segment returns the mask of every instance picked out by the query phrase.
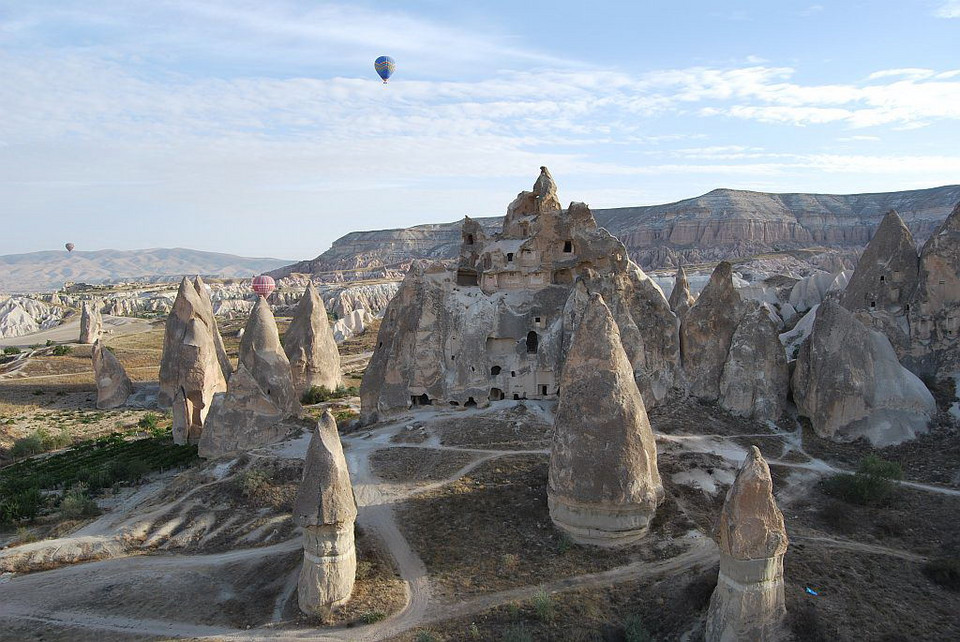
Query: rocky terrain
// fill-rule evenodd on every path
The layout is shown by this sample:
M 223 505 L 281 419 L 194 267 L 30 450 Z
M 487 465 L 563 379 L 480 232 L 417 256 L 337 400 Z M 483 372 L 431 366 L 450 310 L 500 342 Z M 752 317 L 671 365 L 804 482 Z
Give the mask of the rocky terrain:
M 857 253 L 864 247 L 888 210 L 896 208 L 919 242 L 926 239 L 960 199 L 960 185 L 918 190 L 857 195 L 783 194 L 718 189 L 698 197 L 662 205 L 593 210 L 597 223 L 622 240 L 631 258 L 646 270 L 675 266 L 679 263 L 706 263 L 815 248 L 833 248 L 835 252 L 812 252 L 802 257 L 805 263 L 821 266 L 828 271 L 854 266 Z M 335 241 L 330 249 L 314 259 L 289 265 L 271 272 L 275 277 L 296 273 L 313 274 L 325 280 L 336 281 L 363 278 L 401 277 L 413 259 L 454 259 L 460 244 L 460 220 L 454 223 L 421 225 L 402 229 L 353 232 Z M 473 219 L 489 232 L 499 229 L 503 221 L 498 217 Z
M 157 248 L 141 250 L 55 251 L 46 251 L 0 256 L 0 293 L 20 293 L 50 291 L 63 287 L 65 283 L 80 281 L 93 284 L 99 284 L 133 280 L 152 281 L 178 280 L 182 274 L 200 274 L 218 277 L 250 277 L 290 262 L 272 258 L 252 258 L 180 248 Z

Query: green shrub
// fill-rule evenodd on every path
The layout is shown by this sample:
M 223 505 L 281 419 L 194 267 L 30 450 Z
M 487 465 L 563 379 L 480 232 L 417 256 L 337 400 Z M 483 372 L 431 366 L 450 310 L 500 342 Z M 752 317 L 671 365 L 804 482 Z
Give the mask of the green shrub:
M 159 417 L 155 414 L 149 411 L 140 418 L 137 424 L 138 427 L 143 430 L 153 430 L 158 427 Z
M 960 591 L 960 558 L 954 557 L 942 557 L 929 560 L 924 566 L 923 571 L 933 582 L 952 591 Z
M 895 489 L 893 481 L 901 479 L 903 474 L 900 465 L 894 462 L 886 461 L 874 455 L 870 455 L 861 460 L 856 474 L 837 474 L 823 481 L 823 487 L 826 493 L 849 503 L 868 506 L 881 504 L 891 496 Z
M 41 437 L 35 432 L 27 436 L 16 440 L 10 450 L 11 457 L 20 458 L 34 455 L 43 452 L 43 446 Z
M 542 621 L 547 622 L 551 621 L 554 617 L 555 613 L 554 608 L 554 604 L 552 598 L 542 586 L 535 595 L 533 604 L 536 618 Z
M 333 414 L 338 426 L 342 427 L 342 426 L 356 418 L 359 417 L 359 414 L 352 410 L 341 410 L 334 413 Z
M 57 450 L 71 445 L 73 440 L 68 428 L 64 427 L 58 431 L 51 433 L 41 429 L 36 432 L 40 437 L 42 446 L 44 451 Z
M 653 642 L 654 638 L 647 630 L 642 619 L 637 615 L 631 615 L 624 621 L 624 638 L 626 642 Z
M 0 524 L 12 524 L 24 520 L 30 520 L 37 516 L 43 503 L 43 498 L 39 488 L 35 487 L 28 487 L 0 494 Z
M 78 519 L 84 517 L 93 516 L 99 514 L 99 509 L 96 503 L 89 495 L 87 487 L 81 485 L 77 485 L 66 493 L 60 505 L 60 510 L 63 517 L 69 519 Z
M 531 634 L 521 622 L 510 626 L 505 630 L 501 639 L 505 642 L 532 642 L 533 638 Z
M 257 494 L 269 484 L 269 477 L 263 470 L 246 470 L 238 476 L 238 483 L 242 494 L 246 497 L 251 497 Z
M 47 347 L 53 346 L 54 344 L 53 340 L 47 339 L 44 345 Z
M 426 630 L 422 630 L 417 633 L 415 638 L 416 642 L 438 642 L 438 638 L 433 632 Z
M 50 353 L 54 356 L 65 356 L 71 354 L 72 350 L 71 346 L 63 345 L 56 345 Z
M 13 346 L 3 347 L 3 355 L 17 355 L 21 353 L 21 349 Z
M 373 624 L 383 620 L 386 618 L 386 614 L 383 610 L 374 609 L 363 613 L 360 617 L 360 620 L 365 624 Z
M 348 387 L 339 387 L 333 391 L 324 386 L 313 386 L 305 391 L 301 397 L 301 403 L 304 405 L 311 405 L 336 399 L 353 396 L 360 394 L 358 388 L 354 386 Z
M 897 463 L 884 460 L 872 454 L 863 458 L 860 463 L 858 469 L 858 473 L 882 478 L 890 480 L 901 480 L 903 477 L 902 467 Z

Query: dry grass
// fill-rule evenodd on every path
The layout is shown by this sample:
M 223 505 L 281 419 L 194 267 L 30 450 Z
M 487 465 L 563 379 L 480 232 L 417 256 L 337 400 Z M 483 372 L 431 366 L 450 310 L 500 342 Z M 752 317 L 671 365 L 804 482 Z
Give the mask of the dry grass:
M 434 425 L 434 431 L 440 436 L 442 445 L 487 449 L 542 449 L 549 448 L 552 435 L 552 427 L 521 404 L 499 412 L 493 411 L 480 415 L 462 417 L 452 417 Z
M 370 462 L 375 475 L 385 481 L 403 483 L 424 483 L 438 481 L 445 479 L 474 460 L 476 456 L 470 453 L 410 447 L 394 447 L 377 450 L 371 455 Z

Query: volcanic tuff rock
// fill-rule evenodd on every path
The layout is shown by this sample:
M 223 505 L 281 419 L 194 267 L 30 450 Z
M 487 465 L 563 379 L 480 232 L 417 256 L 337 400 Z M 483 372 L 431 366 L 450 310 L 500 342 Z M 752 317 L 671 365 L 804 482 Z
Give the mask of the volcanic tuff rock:
M 774 499 L 770 471 L 758 448 L 753 446 L 741 466 L 734 483 L 728 491 L 723 508 L 714 528 L 714 537 L 719 547 L 721 556 L 719 578 L 708 608 L 705 636 L 706 642 L 736 642 L 742 640 L 765 642 L 784 639 L 783 622 L 786 613 L 783 577 L 783 557 L 789 545 L 783 517 Z
M 122 406 L 133 392 L 134 388 L 123 367 L 110 350 L 103 347 L 99 339 L 93 344 L 92 355 L 93 366 L 97 390 L 97 409 L 112 409 Z
M 340 356 L 330 326 L 325 308 L 313 283 L 309 282 L 297 308 L 292 321 L 284 337 L 284 351 L 290 363 L 295 389 L 300 393 L 313 386 L 323 386 L 333 391 L 341 385 Z
M 321 418 L 311 438 L 306 456 L 303 477 L 295 500 L 293 513 L 296 523 L 304 529 L 304 558 L 298 585 L 298 599 L 301 610 L 309 614 L 323 612 L 346 602 L 352 593 L 357 567 L 354 539 L 354 524 L 358 514 L 346 462 L 333 416 L 328 409 Z
M 734 334 L 745 311 L 745 307 L 733 284 L 731 264 L 722 262 L 717 265 L 708 283 L 682 321 L 680 331 L 682 362 L 691 394 L 705 400 L 717 400 L 720 395 L 720 380 Z
M 864 247 L 885 213 L 894 208 L 901 213 L 917 239 L 926 239 L 960 199 L 960 185 L 921 190 L 855 195 L 779 194 L 719 189 L 699 197 L 663 205 L 594 211 L 597 223 L 622 240 L 631 257 L 644 269 L 740 258 L 773 251 L 826 246 L 854 249 Z M 335 241 L 330 249 L 318 257 L 271 272 L 275 278 L 295 272 L 318 274 L 326 278 L 362 278 L 405 269 L 413 259 L 453 259 L 458 256 L 461 223 L 422 225 L 405 229 L 353 232 Z M 503 221 L 498 218 L 471 219 L 490 234 L 501 227 Z M 836 263 L 820 266 L 833 272 L 844 267 Z
M 232 370 L 219 333 L 206 289 L 199 277 L 191 284 L 185 277 L 181 282 L 175 302 L 166 323 L 163 352 L 160 365 L 158 402 L 161 407 L 171 407 L 175 397 L 180 396 L 182 404 L 174 410 L 173 432 L 176 443 L 196 442 L 199 437 L 214 394 L 226 390 L 226 378 Z
M 102 318 L 98 305 L 95 301 L 83 302 L 81 313 L 79 343 L 84 344 L 93 344 L 99 339 L 103 331 Z
M 960 373 L 960 345 L 957 340 L 960 333 L 960 203 L 925 243 L 919 259 L 919 283 L 908 313 L 911 343 L 908 352 L 901 358 L 914 373 L 942 378 Z
M 695 302 L 695 298 L 691 295 L 687 279 L 686 272 L 681 264 L 677 270 L 674 287 L 670 295 L 669 302 L 671 310 L 681 319 Z
M 238 369 L 230 377 L 226 393 L 215 394 L 199 443 L 199 453 L 202 457 L 211 458 L 238 451 L 246 450 L 273 442 L 285 435 L 289 427 L 283 424 L 283 420 L 301 415 L 301 408 L 293 384 L 290 365 L 282 349 L 275 320 L 265 299 L 259 296 L 240 342 Z
M 560 209 L 555 184 L 544 167 L 533 191 L 521 192 L 509 206 L 502 233 L 492 235 L 469 218 L 463 222 L 457 270 L 415 260 L 385 314 L 374 353 L 361 385 L 362 415 L 364 422 L 374 421 L 380 414 L 432 403 L 475 405 L 506 398 L 554 398 L 557 393 L 557 380 L 562 363 L 565 336 L 564 307 L 578 277 L 594 290 L 609 294 L 618 319 L 635 327 L 623 329 L 635 369 L 652 380 L 648 388 L 656 392 L 672 384 L 673 371 L 658 372 L 654 365 L 676 358 L 676 320 L 660 289 L 627 259 L 622 244 L 597 226 L 587 205 L 573 202 L 567 210 Z M 654 324 L 646 317 L 653 311 L 657 316 Z
M 655 439 L 616 324 L 601 295 L 594 293 L 589 298 L 566 358 L 561 379 L 561 395 L 555 421 L 548 482 L 548 503 L 552 521 L 579 543 L 606 546 L 624 545 L 635 541 L 645 534 L 664 493 L 657 467 Z
M 925 431 L 929 420 L 936 411 L 935 401 L 923 383 L 913 374 L 901 366 L 890 343 L 884 335 L 867 328 L 838 303 L 829 299 L 819 306 L 810 336 L 801 345 L 791 383 L 794 399 L 801 414 L 810 418 L 816 433 L 822 437 L 843 441 L 864 437 L 877 447 L 899 443 Z
M 840 295 L 846 287 L 853 272 L 848 270 L 831 273 L 822 272 L 803 278 L 794 285 L 789 297 L 789 302 L 799 314 L 805 312 L 822 302 L 827 295 L 833 293 Z
M 760 421 L 777 420 L 785 409 L 789 383 L 787 360 L 778 333 L 778 327 L 764 307 L 759 307 L 743 317 L 733 335 L 721 376 L 719 402 L 721 406 L 736 415 L 753 418 Z

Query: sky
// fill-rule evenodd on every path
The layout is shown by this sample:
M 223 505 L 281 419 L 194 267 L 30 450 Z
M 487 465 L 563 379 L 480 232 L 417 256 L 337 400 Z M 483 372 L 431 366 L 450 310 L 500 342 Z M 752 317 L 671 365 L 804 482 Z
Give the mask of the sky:
M 597 208 L 664 203 L 693 197 L 719 187 L 784 192 L 854 193 L 903 190 L 960 183 L 960 0 L 728 1 L 649 0 L 636 2 L 510 0 L 461 2 L 439 0 L 322 2 L 307 0 L 0 0 L 0 255 L 54 249 L 71 240 L 80 250 L 174 247 L 293 259 L 313 258 L 347 232 L 500 215 L 519 190 L 530 189 L 543 164 L 559 183 L 561 201 L 583 201 Z M 387 86 L 379 82 L 372 61 L 383 53 L 396 58 L 398 70 Z

